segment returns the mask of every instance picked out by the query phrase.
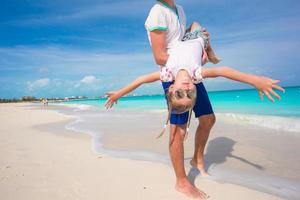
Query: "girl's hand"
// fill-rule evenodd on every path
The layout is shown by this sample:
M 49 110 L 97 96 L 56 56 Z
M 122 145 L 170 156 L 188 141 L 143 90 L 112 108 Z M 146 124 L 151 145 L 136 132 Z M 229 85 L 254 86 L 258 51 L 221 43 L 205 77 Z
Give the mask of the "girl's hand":
M 119 99 L 118 93 L 114 91 L 109 91 L 111 92 L 107 92 L 106 95 L 108 98 L 106 102 L 105 103 L 105 108 L 108 109 L 112 108 L 114 104 L 117 104 L 117 100 Z
M 268 99 L 272 101 L 273 102 L 275 101 L 273 97 L 271 96 L 275 96 L 275 97 L 280 100 L 281 99 L 280 95 L 279 95 L 272 89 L 276 89 L 279 90 L 283 92 L 285 92 L 285 90 L 277 84 L 281 81 L 277 80 L 274 80 L 268 77 L 258 76 L 254 82 L 254 87 L 259 91 L 259 95 L 262 101 L 264 99 L 264 95 L 266 95 Z

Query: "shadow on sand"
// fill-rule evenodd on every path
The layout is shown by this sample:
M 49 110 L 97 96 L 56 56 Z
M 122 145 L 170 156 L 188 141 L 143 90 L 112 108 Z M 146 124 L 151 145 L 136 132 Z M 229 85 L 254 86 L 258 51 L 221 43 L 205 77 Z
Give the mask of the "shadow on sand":
M 226 162 L 227 158 L 234 158 L 255 168 L 259 170 L 264 170 L 264 167 L 260 165 L 254 163 L 246 159 L 232 154 L 234 145 L 238 142 L 226 137 L 219 137 L 209 141 L 206 152 L 205 157 L 206 170 L 207 170 L 214 165 L 222 164 L 222 163 Z M 196 178 L 200 173 L 198 169 L 194 167 L 192 167 L 189 172 L 188 175 L 189 180 L 194 184 L 194 182 Z M 190 159 L 192 158 L 187 158 Z

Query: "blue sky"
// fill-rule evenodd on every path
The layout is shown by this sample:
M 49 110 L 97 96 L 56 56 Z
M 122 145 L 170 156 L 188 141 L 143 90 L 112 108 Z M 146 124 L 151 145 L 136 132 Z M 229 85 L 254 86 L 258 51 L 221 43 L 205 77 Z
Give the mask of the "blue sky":
M 0 19 L 0 98 L 9 98 L 30 95 L 38 97 L 60 97 L 76 95 L 98 96 L 103 95 L 106 91 L 115 90 L 128 83 L 140 75 L 158 70 L 153 59 L 144 27 L 144 22 L 151 7 L 155 1 L 149 0 L 49 0 L 1 0 Z M 249 1 L 233 0 L 180 0 L 176 2 L 184 7 L 189 24 L 193 21 L 198 21 L 210 31 L 212 43 L 217 53 L 224 60 L 219 64 L 227 65 L 246 72 L 270 76 L 281 80 L 283 86 L 300 85 L 299 55 L 300 39 L 300 2 L 296 0 L 253 0 Z M 244 88 L 248 86 L 220 78 L 205 80 L 208 90 L 219 90 Z M 159 83 L 144 86 L 135 92 L 139 94 L 158 94 L 163 92 Z

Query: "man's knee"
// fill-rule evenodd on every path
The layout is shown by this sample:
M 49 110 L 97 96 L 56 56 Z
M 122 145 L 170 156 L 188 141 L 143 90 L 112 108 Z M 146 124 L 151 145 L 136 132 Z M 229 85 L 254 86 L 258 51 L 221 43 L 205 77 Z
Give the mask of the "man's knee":
M 199 126 L 204 129 L 210 130 L 212 128 L 216 121 L 216 118 L 214 114 L 208 114 L 210 115 L 206 115 L 199 117 Z

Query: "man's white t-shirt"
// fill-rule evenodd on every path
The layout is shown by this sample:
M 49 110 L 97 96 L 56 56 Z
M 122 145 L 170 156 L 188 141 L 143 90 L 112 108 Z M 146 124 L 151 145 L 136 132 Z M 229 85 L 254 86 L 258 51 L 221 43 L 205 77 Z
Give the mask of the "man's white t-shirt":
M 150 44 L 151 46 L 150 32 L 155 30 L 159 30 L 166 31 L 166 42 L 168 54 L 172 50 L 172 46 L 176 44 L 177 42 L 181 41 L 185 33 L 186 29 L 186 17 L 184 11 L 182 7 L 178 5 L 176 5 L 176 9 L 171 8 L 169 5 L 162 0 L 158 0 L 154 6 L 152 8 L 146 20 L 145 25 L 147 32 Z

